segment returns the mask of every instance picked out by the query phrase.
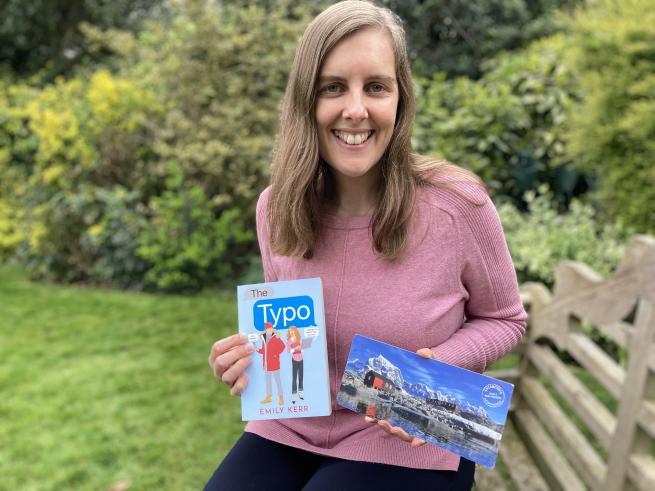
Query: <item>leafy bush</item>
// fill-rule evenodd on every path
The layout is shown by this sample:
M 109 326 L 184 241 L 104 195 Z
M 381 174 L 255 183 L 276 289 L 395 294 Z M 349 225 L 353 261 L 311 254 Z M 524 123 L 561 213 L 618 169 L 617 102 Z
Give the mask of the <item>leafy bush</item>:
M 207 284 L 216 284 L 232 273 L 229 262 L 224 261 L 225 253 L 232 247 L 238 246 L 254 238 L 252 232 L 243 229 L 243 223 L 240 219 L 240 211 L 236 209 L 225 210 L 218 219 L 213 216 L 210 203 L 200 186 L 194 186 L 188 189 L 167 190 L 159 197 L 153 198 L 150 208 L 152 215 L 147 227 L 139 237 L 138 254 L 151 264 L 144 278 L 149 286 L 166 291 L 196 290 Z
M 196 1 L 186 4 L 170 24 L 153 25 L 145 32 L 140 57 L 147 63 L 134 69 L 152 71 L 149 76 L 161 81 L 162 98 L 167 102 L 167 112 L 157 134 L 154 148 L 162 161 L 174 160 L 181 168 L 187 184 L 201 186 L 218 211 L 236 207 L 253 216 L 256 198 L 266 182 L 270 157 L 277 126 L 278 107 L 283 95 L 296 43 L 307 22 L 307 10 L 298 8 L 290 12 L 282 5 L 266 9 L 260 6 L 229 5 L 217 8 L 213 2 Z
M 66 281 L 93 281 L 126 286 L 135 280 L 124 278 L 125 269 L 130 270 L 132 266 L 114 266 L 115 275 L 109 274 L 106 265 L 111 260 L 101 254 L 115 248 L 115 235 L 97 236 L 94 241 L 86 240 L 90 229 L 101 224 L 107 212 L 108 201 L 102 199 L 103 191 L 110 192 L 116 186 L 132 186 L 139 183 L 138 171 L 144 168 L 143 157 L 150 133 L 146 122 L 157 115 L 159 110 L 151 92 L 138 86 L 134 81 L 116 77 L 100 69 L 87 80 L 76 78 L 68 80 L 60 79 L 40 90 L 33 88 L 19 88 L 16 93 L 29 92 L 30 97 L 15 97 L 12 109 L 23 124 L 20 130 L 28 134 L 9 142 L 9 170 L 3 174 L 7 184 L 0 193 L 17 206 L 25 239 L 17 246 L 19 255 L 30 266 L 33 276 Z M 25 151 L 24 142 L 34 142 L 34 152 L 26 158 L 20 158 Z M 98 242 L 100 236 L 113 244 L 103 248 Z
M 25 101 L 29 100 L 33 92 L 24 86 L 16 85 L 7 87 L 0 82 L 0 261 L 5 260 L 14 254 L 18 245 L 26 239 L 25 231 L 23 225 L 23 210 L 16 201 L 15 193 L 16 189 L 24 189 L 30 169 L 34 160 L 37 149 L 37 142 L 28 127 L 24 113 Z
M 602 0 L 593 3 L 586 9 L 578 11 L 571 25 L 573 35 L 570 43 L 573 55 L 569 61 L 579 80 L 584 93 L 584 99 L 570 120 L 567 154 L 581 170 L 597 174 L 599 186 L 594 199 L 608 220 L 621 219 L 640 232 L 655 233 L 655 214 L 652 207 L 655 202 L 655 0 L 628 0 L 620 2 Z
M 570 72 L 560 61 L 567 44 L 565 36 L 559 35 L 536 42 L 524 51 L 503 55 L 486 66 L 486 73 L 478 82 L 463 78 L 448 81 L 443 74 L 436 75 L 431 81 L 419 80 L 419 96 L 414 145 L 419 151 L 447 159 L 469 168 L 481 176 L 494 191 L 495 195 L 504 197 L 523 207 L 522 197 L 526 191 L 535 189 L 542 183 L 548 184 L 559 204 L 564 205 L 575 195 L 585 191 L 587 184 L 582 174 L 572 168 L 564 158 L 564 136 L 562 128 L 578 95 L 575 82 Z
M 0 262 L 7 259 L 13 252 L 17 246 L 23 239 L 19 226 L 20 221 L 15 210 L 11 205 L 0 199 Z
M 80 243 L 84 251 L 89 251 L 94 259 L 92 266 L 88 269 L 89 281 L 127 288 L 140 289 L 144 286 L 144 275 L 148 268 L 148 262 L 138 254 L 139 239 L 147 224 L 145 216 L 147 209 L 142 203 L 139 191 L 128 191 L 119 185 L 111 189 L 95 188 L 92 206 L 95 207 L 92 223 L 80 237 Z
M 551 35 L 563 28 L 554 13 L 557 8 L 567 9 L 579 3 L 579 0 L 410 0 L 381 0 L 405 20 L 415 71 L 428 77 L 438 71 L 448 74 L 448 77 L 465 76 L 476 79 L 482 75 L 481 67 L 484 61 L 498 55 L 505 50 L 516 50 L 539 38 Z
M 571 203 L 569 211 L 565 213 L 559 213 L 553 205 L 552 196 L 546 186 L 541 186 L 537 192 L 529 192 L 524 196 L 528 206 L 528 213 L 522 213 L 509 203 L 500 204 L 498 209 L 520 282 L 537 281 L 553 286 L 555 268 L 561 261 L 568 260 L 582 261 L 599 273 L 605 275 L 609 274 L 624 255 L 627 238 L 631 231 L 618 224 L 599 225 L 595 211 L 591 205 L 575 199 Z
M 118 0 L 110 1 L 68 0 L 64 2 L 45 0 L 33 0 L 26 2 L 19 0 L 3 0 L 2 5 L 2 22 L 0 22 L 0 60 L 8 65 L 16 72 L 24 75 L 36 73 L 46 80 L 51 81 L 56 77 L 72 71 L 73 67 L 86 58 L 86 47 L 80 24 L 86 22 L 102 28 L 116 28 L 138 31 L 145 17 L 165 9 L 165 3 L 160 0 Z
M 253 234 L 255 201 L 267 178 L 270 154 L 277 123 L 277 107 L 283 93 L 295 42 L 308 20 L 305 6 L 287 10 L 284 5 L 242 7 L 242 3 L 221 5 L 208 0 L 194 0 L 172 5 L 177 15 L 149 23 L 137 38 L 121 31 L 101 31 L 89 25 L 83 27 L 93 51 L 104 52 L 109 69 L 100 67 L 66 80 L 60 79 L 42 88 L 16 84 L 0 91 L 0 230 L 5 234 L 0 245 L 2 257 L 17 253 L 29 266 L 33 276 L 62 281 L 85 281 L 124 287 L 190 291 L 221 280 L 247 267 L 256 247 Z M 109 60 L 106 51 L 116 54 Z

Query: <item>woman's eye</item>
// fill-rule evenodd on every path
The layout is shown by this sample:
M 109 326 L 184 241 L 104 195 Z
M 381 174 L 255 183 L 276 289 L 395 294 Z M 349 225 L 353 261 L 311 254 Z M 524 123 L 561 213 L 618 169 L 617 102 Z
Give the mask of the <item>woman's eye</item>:
M 337 84 L 329 84 L 325 86 L 324 86 L 322 90 L 322 92 L 329 94 L 335 94 L 339 93 L 341 89 L 339 85 Z
M 378 83 L 374 83 L 370 85 L 369 86 L 369 91 L 375 93 L 382 92 L 386 90 L 384 86 L 382 84 Z

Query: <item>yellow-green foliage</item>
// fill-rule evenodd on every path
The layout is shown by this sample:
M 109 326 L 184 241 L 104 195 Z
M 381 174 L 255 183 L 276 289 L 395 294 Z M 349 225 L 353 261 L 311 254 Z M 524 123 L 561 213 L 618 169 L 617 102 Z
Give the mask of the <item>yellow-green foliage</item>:
M 584 93 L 583 104 L 575 111 L 570 123 L 570 134 L 567 147 L 570 157 L 583 169 L 595 172 L 599 179 L 599 187 L 595 197 L 597 203 L 610 218 L 621 218 L 641 232 L 655 232 L 655 215 L 652 211 L 655 200 L 655 0 L 597 0 L 586 9 L 578 11 L 571 25 L 573 32 L 570 65 L 577 75 Z
M 92 166 L 98 157 L 85 125 L 87 112 L 84 103 L 85 83 L 79 79 L 66 80 L 58 79 L 55 83 L 35 92 L 33 97 L 24 107 L 24 116 L 28 122 L 27 126 L 36 139 L 37 149 L 29 174 L 28 186 L 16 192 L 16 201 L 22 203 L 24 211 L 26 238 L 26 252 L 32 257 L 40 257 L 56 249 L 55 235 L 51 233 L 56 226 L 56 233 L 64 224 L 58 220 L 53 220 L 53 209 L 62 204 L 53 197 L 66 190 L 69 196 L 76 184 L 76 175 Z
M 36 142 L 27 127 L 27 119 L 23 102 L 33 97 L 34 91 L 22 85 L 6 87 L 0 83 L 0 261 L 12 255 L 17 247 L 26 237 L 26 229 L 24 225 L 24 210 L 19 204 L 18 197 L 22 195 L 27 188 L 27 182 L 28 171 L 25 165 L 33 161 L 36 150 Z
M 279 105 L 284 91 L 296 42 L 308 20 L 306 12 L 278 7 L 267 10 L 259 6 L 237 7 L 230 5 L 217 8 L 213 2 L 195 1 L 184 6 L 174 20 L 172 26 L 160 26 L 149 31 L 144 39 L 151 77 L 155 76 L 162 81 L 168 105 L 166 118 L 157 138 L 157 151 L 167 159 L 174 159 L 180 166 L 189 184 L 201 185 L 220 211 L 234 206 L 252 213 L 256 198 L 266 181 L 270 156 L 276 131 Z
M 55 84 L 47 86 L 39 92 L 37 98 L 27 105 L 26 115 L 29 119 L 29 127 L 38 139 L 37 166 L 41 172 L 40 177 L 48 184 L 57 181 L 59 185 L 64 185 L 64 177 L 78 165 L 82 167 L 90 167 L 97 157 L 93 143 L 84 132 L 88 112 L 84 102 L 85 83 L 78 79 L 65 80 L 58 79 Z
M 185 3 L 170 25 L 151 26 L 143 35 L 141 61 L 134 70 L 156 88 L 166 105 L 166 115 L 156 134 L 154 146 L 159 158 L 155 171 L 166 178 L 180 172 L 181 180 L 165 179 L 164 191 L 148 201 L 149 221 L 139 239 L 138 254 L 152 264 L 145 278 L 147 283 L 166 290 L 198 288 L 228 278 L 256 252 L 256 245 L 247 232 L 254 230 L 254 205 L 267 180 L 270 157 L 276 131 L 279 105 L 284 91 L 295 45 L 309 18 L 306 8 L 287 8 L 282 5 L 265 8 L 256 4 L 245 7 L 228 3 L 218 6 L 213 2 L 198 0 Z
M 21 217 L 3 211 L 2 229 L 13 233 L 3 244 L 3 254 L 10 254 L 11 247 L 32 266 L 32 275 L 67 281 L 92 281 L 124 287 L 153 287 L 167 290 L 197 288 L 219 281 L 244 266 L 257 248 L 252 236 L 254 203 L 265 183 L 277 122 L 278 107 L 284 90 L 295 43 L 308 19 L 305 7 L 221 4 L 208 0 L 196 0 L 171 4 L 176 14 L 151 22 L 138 38 L 130 38 L 126 46 L 124 33 L 83 28 L 90 38 L 90 52 L 112 51 L 117 54 L 105 68 L 81 70 L 74 78 L 60 79 L 41 88 L 21 85 L 13 97 L 10 87 L 0 101 L 0 199 L 17 206 Z M 13 231 L 22 231 L 19 240 Z
M 153 93 L 139 86 L 136 81 L 117 77 L 106 70 L 99 70 L 92 75 L 87 89 L 86 96 L 90 106 L 92 117 L 90 122 L 95 129 L 111 128 L 115 130 L 122 130 L 128 132 L 136 132 L 144 121 L 143 113 L 154 110 L 157 105 Z
M 11 254 L 17 245 L 22 241 L 24 237 L 19 227 L 20 222 L 18 210 L 0 198 L 0 261 L 4 259 Z
M 88 183 L 113 186 L 118 178 L 130 182 L 130 170 L 136 167 L 136 158 L 142 142 L 147 142 L 144 128 L 148 123 L 148 116 L 161 112 L 152 91 L 139 85 L 138 81 L 114 75 L 103 69 L 91 73 L 89 78 L 81 76 L 67 80 L 61 79 L 40 89 L 22 84 L 6 87 L 0 93 L 0 199 L 4 199 L 0 230 L 4 237 L 0 247 L 4 256 L 12 255 L 22 243 L 22 255 L 29 257 L 39 275 L 49 275 L 54 265 L 75 270 L 76 263 L 85 270 L 93 265 L 97 250 L 87 250 L 80 240 L 85 230 L 96 226 L 102 215 L 94 205 L 99 199 Z M 74 277 L 83 277 L 85 273 L 72 271 Z

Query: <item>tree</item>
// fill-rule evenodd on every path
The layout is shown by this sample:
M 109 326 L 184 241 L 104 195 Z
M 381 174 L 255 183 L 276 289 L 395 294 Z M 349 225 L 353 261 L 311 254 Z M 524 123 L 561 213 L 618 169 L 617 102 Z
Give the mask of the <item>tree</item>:
M 21 83 L 0 91 L 0 143 L 7 143 L 0 153 L 0 231 L 8 236 L 0 242 L 0 255 L 14 247 L 35 276 L 60 281 L 82 281 L 136 288 L 144 287 L 170 291 L 189 290 L 228 280 L 250 261 L 257 248 L 253 239 L 255 203 L 267 180 L 269 162 L 277 126 L 278 107 L 284 91 L 295 45 L 308 20 L 306 8 L 222 5 L 210 0 L 186 0 L 177 4 L 174 16 L 148 23 L 136 38 L 117 31 L 85 28 L 95 47 L 116 53 L 103 68 L 89 67 L 68 79 L 60 78 L 40 88 Z
M 541 184 L 548 184 L 560 206 L 564 208 L 572 197 L 586 191 L 588 184 L 581 172 L 571 166 L 564 153 L 564 125 L 575 101 L 579 98 L 578 89 L 570 69 L 560 62 L 569 42 L 562 34 L 535 42 L 524 50 L 504 54 L 486 64 L 483 76 L 477 82 L 464 77 L 448 81 L 443 74 L 436 74 L 432 80 L 419 79 L 418 111 L 414 142 L 418 151 L 447 159 L 469 168 L 481 176 L 498 198 L 509 199 L 524 209 L 523 197 L 526 191 L 534 190 Z
M 557 32 L 561 28 L 553 13 L 557 8 L 568 8 L 581 2 L 579 0 L 382 0 L 381 3 L 389 7 L 405 21 L 411 56 L 414 61 L 414 67 L 418 74 L 430 77 L 435 71 L 445 72 L 449 77 L 466 76 L 476 79 L 481 75 L 480 65 L 483 61 L 494 56 L 503 50 L 511 50 L 523 47 L 531 41 Z
M 571 24 L 572 37 L 570 44 L 572 56 L 568 60 L 581 85 L 583 98 L 570 119 L 567 155 L 580 169 L 597 174 L 599 186 L 593 198 L 609 220 L 620 219 L 640 232 L 655 232 L 655 214 L 652 207 L 655 202 L 655 0 L 627 0 L 620 2 L 609 0 L 596 0 L 586 9 L 579 9 Z
M 80 23 L 87 22 L 103 29 L 113 28 L 137 31 L 143 20 L 162 7 L 162 0 L 31 0 L 27 2 L 22 0 L 1 0 L 0 7 L 2 14 L 0 22 L 0 64 L 6 64 L 16 73 L 23 76 L 45 69 L 44 80 L 53 80 L 55 76 L 67 73 L 85 55 L 84 37 L 80 29 Z

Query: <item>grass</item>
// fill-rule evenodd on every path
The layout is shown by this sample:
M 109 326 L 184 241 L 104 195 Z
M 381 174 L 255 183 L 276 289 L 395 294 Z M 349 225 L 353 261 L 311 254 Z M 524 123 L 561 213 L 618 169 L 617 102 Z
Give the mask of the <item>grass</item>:
M 212 341 L 236 330 L 236 308 L 231 294 L 220 294 L 191 297 L 150 295 L 29 283 L 20 268 L 5 265 L 0 268 L 0 476 L 0 490 L 104 490 L 115 489 L 144 490 L 199 490 L 242 431 L 239 402 L 214 380 L 206 361 Z

